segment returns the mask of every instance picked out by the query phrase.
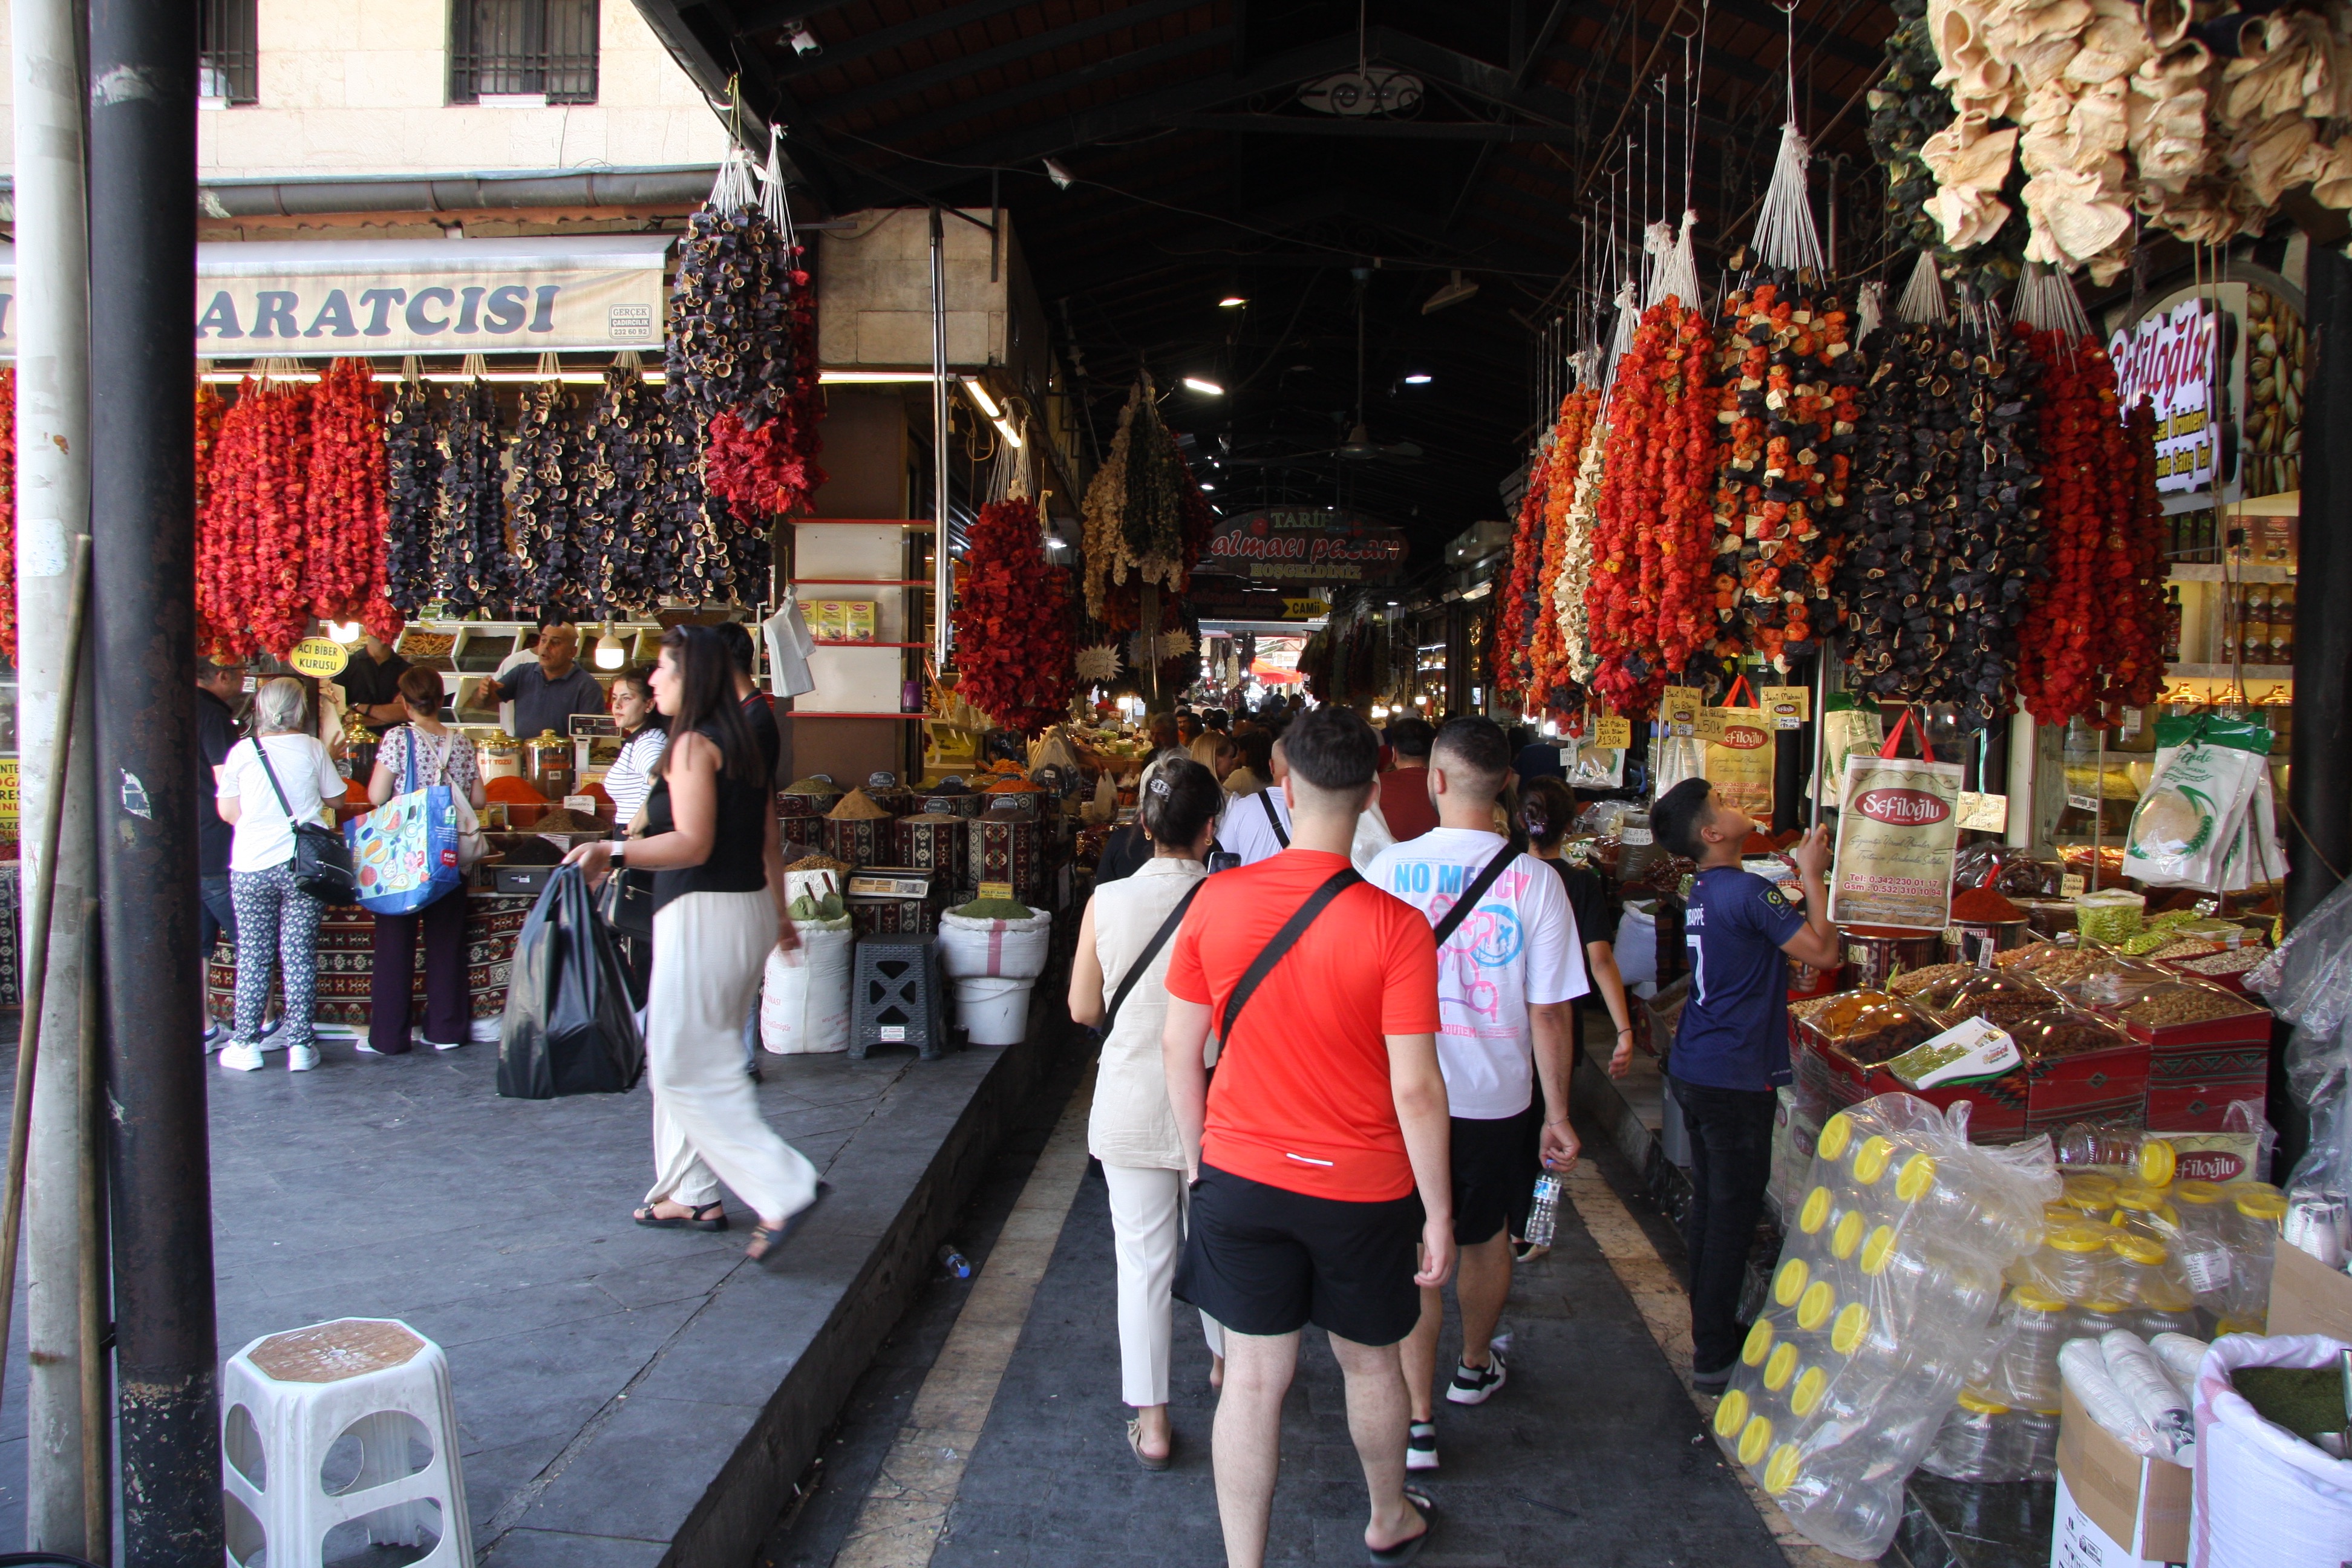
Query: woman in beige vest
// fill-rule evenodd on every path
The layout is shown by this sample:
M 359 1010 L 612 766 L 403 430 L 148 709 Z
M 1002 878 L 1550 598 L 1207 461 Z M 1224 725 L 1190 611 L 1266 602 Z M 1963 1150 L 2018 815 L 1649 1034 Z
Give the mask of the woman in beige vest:
M 1213 773 L 1197 762 L 1177 756 L 1157 762 L 1146 772 L 1139 789 L 1139 826 L 1154 845 L 1153 858 L 1130 877 L 1097 886 L 1083 918 L 1073 964 L 1069 1008 L 1076 1023 L 1105 1027 L 1089 1121 L 1089 1151 L 1103 1165 L 1116 1237 L 1123 1398 L 1139 1412 L 1129 1424 L 1129 1442 L 1144 1469 L 1168 1469 L 1172 1439 L 1168 1415 L 1173 1275 L 1184 1236 L 1187 1162 L 1167 1092 L 1160 1045 L 1167 1003 L 1164 980 L 1174 932 L 1170 919 L 1207 874 L 1203 861 L 1224 799 Z M 1220 1330 L 1204 1316 L 1203 1327 L 1217 1369 L 1222 1367 Z M 1136 982 L 1119 995 L 1131 973 Z

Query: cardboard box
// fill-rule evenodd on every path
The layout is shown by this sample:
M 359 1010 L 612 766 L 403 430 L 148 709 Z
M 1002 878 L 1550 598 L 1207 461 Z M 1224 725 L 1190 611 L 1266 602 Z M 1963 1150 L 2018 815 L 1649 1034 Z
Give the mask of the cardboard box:
M 2092 1419 L 2070 1388 L 2063 1392 L 2058 1459 L 2060 1474 L 2053 1546 L 2053 1568 L 2133 1568 L 2143 1562 L 2179 1563 L 2188 1557 L 2193 1472 L 2186 1467 L 2137 1454 Z
M 2268 1334 L 2320 1334 L 2352 1344 L 2352 1277 L 2331 1268 L 2281 1238 L 2275 1240 L 2273 1270 L 2266 1328 Z

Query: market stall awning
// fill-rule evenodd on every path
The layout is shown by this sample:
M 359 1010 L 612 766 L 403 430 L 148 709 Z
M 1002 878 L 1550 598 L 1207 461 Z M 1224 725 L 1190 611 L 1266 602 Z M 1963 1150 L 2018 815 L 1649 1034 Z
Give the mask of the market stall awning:
M 672 237 L 653 234 L 485 239 L 280 241 L 199 245 L 194 331 L 199 356 L 219 358 L 590 352 L 656 348 L 661 343 L 665 309 L 664 262 Z M 0 352 L 13 354 L 16 342 L 13 247 L 0 252 Z

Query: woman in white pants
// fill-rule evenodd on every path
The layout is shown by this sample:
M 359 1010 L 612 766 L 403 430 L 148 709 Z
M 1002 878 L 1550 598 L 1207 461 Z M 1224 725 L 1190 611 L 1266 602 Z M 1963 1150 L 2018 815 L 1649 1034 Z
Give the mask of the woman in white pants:
M 1130 877 L 1098 886 L 1085 912 L 1076 945 L 1068 1008 L 1076 1023 L 1099 1026 L 1132 974 L 1101 1047 L 1089 1121 L 1089 1150 L 1104 1168 L 1116 1238 L 1123 1399 L 1138 1410 L 1128 1427 L 1129 1443 L 1144 1469 L 1168 1469 L 1173 1439 L 1168 1417 L 1173 1276 L 1185 1233 L 1187 1162 L 1167 1092 L 1160 1042 L 1167 1004 L 1164 981 L 1174 929 L 1154 947 L 1154 939 L 1207 873 L 1203 862 L 1224 799 L 1213 773 L 1199 763 L 1181 757 L 1156 762 L 1142 778 L 1139 823 L 1154 847 L 1153 857 Z M 1223 1369 L 1219 1325 L 1203 1316 L 1202 1325 L 1217 1369 Z
M 766 1125 L 741 1062 L 740 1030 L 772 950 L 795 951 L 765 759 L 735 699 L 733 661 L 709 627 L 677 626 L 666 633 L 653 682 L 656 704 L 671 720 L 669 742 L 654 766 L 644 832 L 633 839 L 583 844 L 567 857 L 599 883 L 614 861 L 654 872 L 654 960 L 646 1013 L 647 1079 L 652 1089 L 656 1181 L 633 1217 L 642 1226 L 715 1231 L 728 1228 L 719 1187 L 724 1181 L 758 1216 L 747 1256 L 772 1268 L 793 1226 L 822 1194 L 814 1167 Z

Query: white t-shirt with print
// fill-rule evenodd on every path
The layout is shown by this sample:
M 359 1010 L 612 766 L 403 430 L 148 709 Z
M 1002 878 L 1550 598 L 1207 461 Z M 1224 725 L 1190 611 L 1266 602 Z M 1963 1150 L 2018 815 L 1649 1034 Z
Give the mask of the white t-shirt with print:
M 323 743 L 306 734 L 277 733 L 260 742 L 246 739 L 233 746 L 219 770 L 218 798 L 238 800 L 240 816 L 234 828 L 229 870 L 250 874 L 287 862 L 293 858 L 293 821 L 331 823 L 324 803 L 344 799 L 347 783 L 338 774 Z M 268 745 L 269 772 L 264 772 L 256 744 Z M 290 819 L 271 785 L 271 771 L 292 815 Z
M 1435 1042 L 1454 1118 L 1494 1120 L 1516 1116 L 1529 1107 L 1535 1088 L 1528 1006 L 1572 1000 L 1589 991 L 1575 921 L 1560 877 L 1541 860 L 1522 853 L 1503 871 L 1439 952 L 1439 996 L 1442 1025 Z M 1416 907 L 1435 927 L 1507 841 L 1492 832 L 1442 826 L 1381 851 L 1365 875 L 1375 886 Z

